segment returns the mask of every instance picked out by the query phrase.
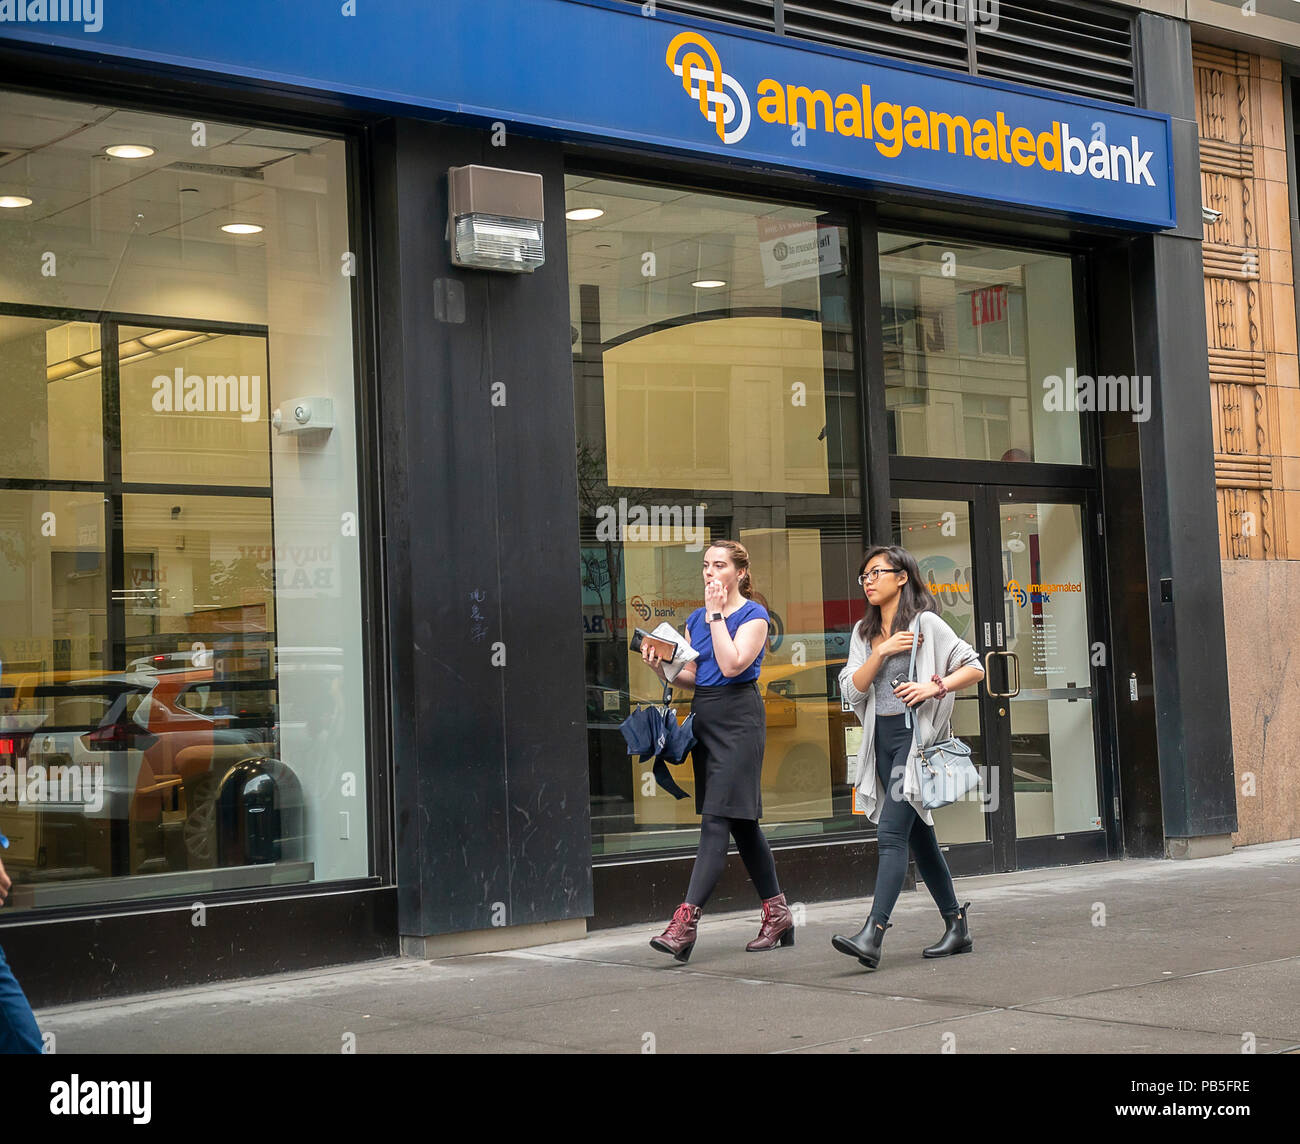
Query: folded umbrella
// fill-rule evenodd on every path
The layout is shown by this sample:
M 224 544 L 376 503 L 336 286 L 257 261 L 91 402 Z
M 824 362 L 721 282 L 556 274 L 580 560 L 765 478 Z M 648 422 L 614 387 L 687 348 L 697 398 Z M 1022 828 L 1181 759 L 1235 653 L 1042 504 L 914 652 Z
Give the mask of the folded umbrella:
M 678 725 L 676 711 L 668 706 L 671 696 L 671 685 L 666 685 L 662 705 L 639 708 L 631 713 L 619 727 L 628 745 L 628 754 L 643 758 L 654 757 L 652 772 L 660 788 L 679 800 L 688 796 L 673 779 L 665 762 L 682 763 L 696 741 L 693 731 L 694 713 L 689 714 L 684 722 Z
M 663 708 L 652 706 L 636 708 L 619 726 L 628 746 L 628 754 L 644 757 L 656 756 L 665 745 L 667 734 L 666 722 Z

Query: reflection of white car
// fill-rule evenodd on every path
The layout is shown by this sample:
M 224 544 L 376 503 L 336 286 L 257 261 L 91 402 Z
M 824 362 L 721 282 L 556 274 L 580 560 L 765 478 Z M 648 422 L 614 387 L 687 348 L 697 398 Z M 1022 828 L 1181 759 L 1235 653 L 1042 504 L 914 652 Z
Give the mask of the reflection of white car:
M 169 670 L 200 669 L 212 667 L 214 650 L 206 647 L 196 650 L 159 653 L 133 660 L 128 664 L 128 673 L 165 671 Z
M 144 706 L 154 682 L 149 676 L 126 674 L 81 679 L 35 689 L 39 710 L 0 720 L 0 725 L 20 721 L 31 723 L 25 749 L 27 780 L 31 783 L 35 766 L 44 769 L 40 779 L 41 798 L 30 805 L 37 811 L 76 811 L 91 819 L 127 819 L 144 753 L 155 737 L 148 732 Z

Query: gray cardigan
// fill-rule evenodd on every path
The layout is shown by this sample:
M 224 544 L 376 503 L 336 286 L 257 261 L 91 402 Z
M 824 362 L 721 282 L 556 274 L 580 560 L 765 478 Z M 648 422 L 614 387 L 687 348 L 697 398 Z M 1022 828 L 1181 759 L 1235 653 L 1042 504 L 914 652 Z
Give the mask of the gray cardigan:
M 870 653 L 869 645 L 855 624 L 846 665 L 839 675 L 841 696 L 852 706 L 862 725 L 863 731 L 854 783 L 854 811 L 866 814 L 872 823 L 878 822 L 886 793 L 876 770 L 874 744 L 875 708 L 874 687 L 861 692 L 852 682 L 853 675 L 866 661 Z M 945 676 L 965 664 L 980 667 L 978 653 L 955 633 L 935 612 L 923 612 L 918 616 L 919 630 L 926 637 L 917 650 L 914 679 L 926 683 L 937 673 Z M 945 697 L 925 701 L 912 708 L 915 731 L 914 743 L 907 760 L 903 794 L 926 824 L 933 826 L 932 812 L 921 804 L 920 757 L 916 749 L 917 741 L 927 747 L 947 736 L 955 697 L 950 691 Z

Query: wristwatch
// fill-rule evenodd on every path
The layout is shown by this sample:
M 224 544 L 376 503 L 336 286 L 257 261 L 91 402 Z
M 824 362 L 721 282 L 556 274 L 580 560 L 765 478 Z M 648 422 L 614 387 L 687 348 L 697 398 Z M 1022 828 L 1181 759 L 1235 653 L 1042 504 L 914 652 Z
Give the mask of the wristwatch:
M 932 676 L 932 682 L 936 684 L 939 688 L 939 692 L 936 698 L 942 698 L 949 692 L 941 676 L 937 674 Z
M 708 622 L 712 623 L 712 622 L 724 620 L 724 615 L 720 612 L 715 612 L 708 616 Z

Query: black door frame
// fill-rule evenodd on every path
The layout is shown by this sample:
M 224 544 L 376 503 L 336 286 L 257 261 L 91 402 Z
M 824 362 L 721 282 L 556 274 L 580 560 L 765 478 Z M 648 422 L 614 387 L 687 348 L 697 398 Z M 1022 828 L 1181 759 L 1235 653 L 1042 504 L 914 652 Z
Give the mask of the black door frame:
M 1000 535 L 996 523 L 1000 504 L 1033 502 L 1078 504 L 1081 508 L 1089 643 L 1109 647 L 1105 606 L 1103 537 L 1093 534 L 1091 525 L 1100 520 L 1098 494 L 1092 489 L 1074 485 L 1000 484 L 989 481 L 918 480 L 909 478 L 892 481 L 891 498 L 956 501 L 966 503 L 970 511 L 972 575 L 976 623 L 973 644 L 983 660 L 989 651 L 1005 650 L 1005 637 L 999 643 L 996 624 L 1007 624 Z M 1113 813 L 1117 788 L 1106 668 L 1090 663 L 1090 681 L 1099 811 L 1103 830 L 1017 839 L 1013 779 L 1010 763 L 1010 716 L 998 716 L 998 699 L 988 693 L 987 679 L 979 685 L 981 732 L 986 762 L 998 778 L 998 810 L 992 811 L 985 843 L 952 844 L 966 852 L 989 848 L 995 872 L 1107 859 L 1115 854 L 1118 824 Z M 988 624 L 991 638 L 983 634 Z
M 1117 771 L 1113 748 L 1110 675 L 1107 663 L 1093 664 L 1093 650 L 1099 643 L 1104 653 L 1110 646 L 1106 606 L 1104 537 L 1101 527 L 1100 495 L 1095 489 L 1072 486 L 1041 486 L 1020 484 L 987 484 L 983 489 L 990 528 L 983 540 L 993 567 L 1001 568 L 1001 540 L 995 517 L 1003 503 L 1044 503 L 1079 505 L 1085 584 L 1096 789 L 1101 830 L 1016 838 L 1013 776 L 1010 766 L 1010 714 L 998 727 L 1001 756 L 1006 763 L 1005 790 L 1011 796 L 1010 817 L 1003 819 L 1006 853 L 1016 863 L 1008 869 L 1068 864 L 1117 856 L 1118 818 L 1116 813 Z M 991 619 L 1006 622 L 1007 597 L 1000 582 L 995 589 L 991 584 Z

